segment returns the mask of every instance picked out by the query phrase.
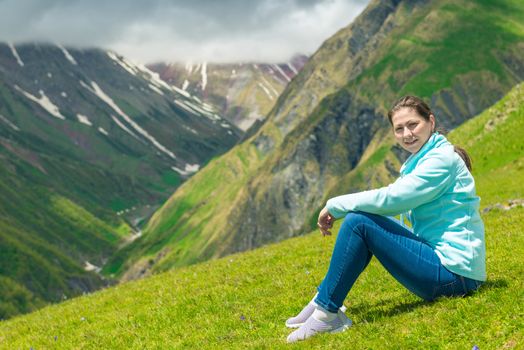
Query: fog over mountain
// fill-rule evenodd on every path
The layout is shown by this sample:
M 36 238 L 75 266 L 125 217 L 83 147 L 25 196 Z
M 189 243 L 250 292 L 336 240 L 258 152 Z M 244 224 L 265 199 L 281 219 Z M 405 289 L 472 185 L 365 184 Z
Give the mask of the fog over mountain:
M 179 0 L 155 0 L 144 2 L 85 0 L 74 0 L 70 1 L 54 0 L 43 2 L 35 0 L 1 0 L 0 5 L 0 41 L 18 43 L 32 41 L 56 42 L 69 47 L 99 47 L 111 49 L 133 60 L 145 63 L 159 61 L 195 61 L 228 62 L 251 61 L 271 63 L 283 62 L 297 53 L 312 54 L 324 40 L 349 23 L 362 11 L 368 0 L 286 0 L 282 1 L 266 0 L 247 1 L 235 0 L 214 1 L 210 0 L 185 1 Z

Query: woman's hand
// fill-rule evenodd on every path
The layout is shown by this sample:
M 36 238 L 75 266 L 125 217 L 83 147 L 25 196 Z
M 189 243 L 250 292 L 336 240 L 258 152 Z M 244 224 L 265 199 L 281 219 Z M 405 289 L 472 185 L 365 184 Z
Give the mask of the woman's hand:
M 330 231 L 333 226 L 335 219 L 328 211 L 326 207 L 325 207 L 320 211 L 317 223 L 317 225 L 321 232 L 323 236 L 330 235 L 331 235 L 331 231 Z

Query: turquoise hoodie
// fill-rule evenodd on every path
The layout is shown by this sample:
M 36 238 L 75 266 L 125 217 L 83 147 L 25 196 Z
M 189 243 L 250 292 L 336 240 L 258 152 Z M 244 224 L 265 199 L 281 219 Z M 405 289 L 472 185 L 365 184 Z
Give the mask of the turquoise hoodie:
M 461 157 L 454 151 L 454 147 L 442 134 L 434 133 L 418 152 L 411 155 L 401 167 L 400 176 L 395 182 L 386 187 L 332 198 L 326 204 L 329 213 L 338 219 L 344 217 L 349 211 L 359 211 L 388 216 L 404 214 L 412 224 L 414 234 L 428 243 L 435 251 L 443 265 L 452 272 L 472 279 L 486 281 L 484 226 L 479 213 L 479 198 L 476 194 L 474 180 Z

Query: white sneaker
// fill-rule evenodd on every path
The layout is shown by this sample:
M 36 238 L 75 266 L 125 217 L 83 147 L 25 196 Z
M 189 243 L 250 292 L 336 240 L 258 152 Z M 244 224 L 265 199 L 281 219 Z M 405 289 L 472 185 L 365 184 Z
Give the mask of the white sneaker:
M 299 341 L 304 340 L 318 333 L 326 333 L 324 332 L 335 333 L 342 332 L 352 326 L 352 322 L 345 314 L 339 310 L 336 318 L 329 322 L 321 321 L 316 319 L 312 316 L 307 319 L 307 321 L 296 330 L 291 333 L 287 338 L 287 342 L 291 343 Z
M 289 318 L 286 322 L 286 327 L 291 328 L 297 328 L 303 325 L 313 313 L 316 307 L 316 302 L 315 304 L 312 300 L 303 308 L 299 314 L 293 317 Z M 343 314 L 346 310 L 346 307 L 344 305 L 339 309 Z

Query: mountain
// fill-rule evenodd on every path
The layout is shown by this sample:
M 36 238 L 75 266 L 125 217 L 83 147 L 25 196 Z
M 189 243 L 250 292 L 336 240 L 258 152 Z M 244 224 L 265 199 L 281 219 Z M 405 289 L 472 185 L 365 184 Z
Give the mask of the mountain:
M 409 93 L 421 96 L 429 101 L 441 125 L 448 128 L 454 128 L 496 101 L 524 77 L 524 30 L 521 19 L 524 15 L 524 4 L 510 0 L 488 1 L 410 1 L 376 0 L 351 24 L 326 41 L 285 89 L 263 125 L 255 135 L 214 161 L 181 187 L 151 219 L 142 237 L 127 248 L 109 266 L 120 273 L 127 271 L 123 278 L 132 278 L 252 248 L 307 232 L 327 198 L 332 195 L 370 188 L 393 179 L 406 155 L 394 143 L 386 117 L 387 108 L 400 96 Z
M 0 251 L 0 277 L 3 286 L 0 290 L 4 310 L 1 317 L 29 310 L 50 301 L 56 301 L 99 288 L 109 282 L 95 272 L 131 235 L 146 218 L 184 181 L 212 158 L 231 148 L 243 136 L 243 132 L 217 114 L 214 108 L 188 93 L 167 84 L 146 68 L 132 63 L 117 54 L 100 50 L 79 50 L 44 44 L 0 44 Z
M 48 179 L 57 176 L 56 187 L 66 187 L 80 197 L 88 196 L 97 203 L 117 211 L 159 204 L 185 179 L 213 157 L 224 152 L 235 144 L 244 133 L 215 113 L 212 106 L 200 102 L 198 98 L 167 84 L 146 68 L 132 63 L 114 53 L 97 50 L 67 50 L 61 47 L 34 44 L 18 46 L 0 45 L 0 108 L 3 144 L 12 143 L 12 149 L 22 150 L 9 152 L 19 158 L 25 151 L 27 161 L 34 157 L 41 166 L 40 173 Z M 50 166 L 61 170 L 51 177 L 37 156 L 40 152 L 48 154 L 47 161 L 61 163 Z M 89 169 L 76 169 L 63 166 L 58 154 L 63 157 Z M 94 186 L 95 179 L 103 182 Z
M 0 323 L 0 348 L 11 349 L 26 348 L 53 348 L 68 349 L 87 348 L 122 349 L 164 348 L 241 349 L 288 349 L 285 339 L 291 331 L 283 325 L 287 317 L 296 314 L 312 297 L 327 268 L 336 237 L 322 237 L 316 229 L 313 233 L 224 258 L 170 271 L 117 286 Z M 524 207 L 496 209 L 481 214 L 486 227 L 488 280 L 479 290 L 464 298 L 442 298 L 429 304 L 408 291 L 394 279 L 373 259 L 354 287 L 345 303 L 348 315 L 354 323 L 352 328 L 338 335 L 320 335 L 300 345 L 306 348 L 342 349 L 351 344 L 360 349 L 470 349 L 476 346 L 481 349 L 520 349 L 524 339 L 521 329 L 524 304 L 517 302 L 522 299 L 524 240 Z M 524 127 L 524 87 L 522 83 L 493 106 L 450 133 L 450 141 L 465 145 L 473 159 L 473 170 L 483 210 L 510 199 L 524 199 L 524 139 L 521 134 Z
M 291 80 L 302 68 L 309 58 L 304 55 L 296 55 L 289 62 L 276 64 L 259 63 L 213 64 L 205 62 L 197 64 L 189 63 L 163 63 L 148 65 L 149 69 L 158 73 L 161 78 L 170 84 L 190 93 L 205 102 L 217 107 L 220 114 L 241 129 L 245 131 L 256 122 L 260 123 L 270 111 L 280 94 Z

